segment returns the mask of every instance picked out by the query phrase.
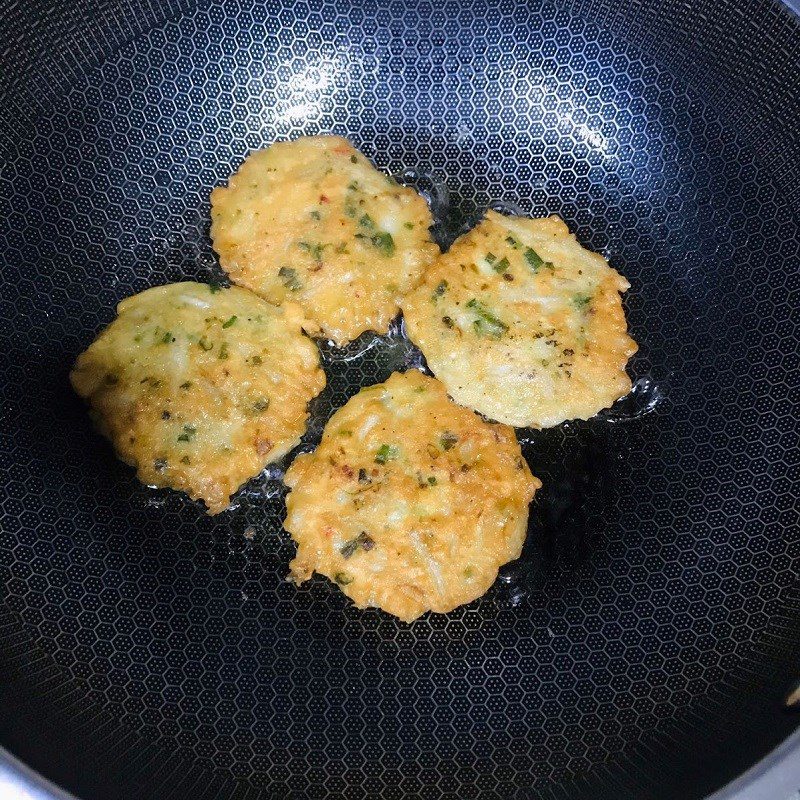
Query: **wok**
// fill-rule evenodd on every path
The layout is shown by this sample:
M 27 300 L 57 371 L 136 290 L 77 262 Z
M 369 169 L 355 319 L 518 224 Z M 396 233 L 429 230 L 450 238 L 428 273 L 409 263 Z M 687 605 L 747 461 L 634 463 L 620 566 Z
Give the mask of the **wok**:
M 56 797 L 61 788 L 84 800 L 168 798 L 613 798 L 787 797 L 800 786 L 800 746 L 791 694 L 800 673 L 798 468 L 800 249 L 800 20 L 777 0 L 560 0 L 556 2 L 333 2 L 329 0 L 67 0 L 0 2 L 0 228 L 3 422 L 0 450 L 0 785 L 13 796 Z M 298 590 L 284 581 L 294 546 L 281 528 L 284 494 L 276 468 L 247 484 L 232 510 L 213 519 L 180 495 L 144 489 L 97 434 L 67 384 L 68 369 L 125 296 L 168 281 L 222 278 L 208 239 L 209 192 L 235 170 L 249 151 L 280 139 L 321 132 L 345 134 L 384 170 L 426 194 L 436 214 L 435 236 L 445 247 L 488 207 L 562 216 L 584 245 L 603 253 L 633 284 L 625 300 L 630 329 L 641 347 L 631 364 L 634 392 L 595 420 L 518 434 L 533 470 L 545 483 L 533 506 L 526 549 L 487 596 L 461 609 L 405 625 L 376 610 L 359 612 L 321 578 Z M 321 343 L 330 385 L 316 403 L 303 450 L 314 447 L 326 418 L 358 389 L 419 361 L 399 328 L 388 338 L 367 335 L 341 352 Z

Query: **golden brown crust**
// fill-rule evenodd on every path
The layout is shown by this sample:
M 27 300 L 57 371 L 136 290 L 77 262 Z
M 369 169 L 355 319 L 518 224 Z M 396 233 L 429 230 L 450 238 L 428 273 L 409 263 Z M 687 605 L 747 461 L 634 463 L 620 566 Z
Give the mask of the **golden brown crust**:
M 483 222 L 461 238 L 430 267 L 421 286 L 407 296 L 402 305 L 409 337 L 421 348 L 429 365 L 455 400 L 490 417 L 514 426 L 548 427 L 569 419 L 587 419 L 628 392 L 631 385 L 625 366 L 638 347 L 628 335 L 620 296 L 630 285 L 599 255 L 582 248 L 560 218 L 530 219 L 503 216 L 490 211 Z
M 485 422 L 472 412 L 451 402 L 441 383 L 415 370 L 394 374 L 384 383 L 361 391 L 330 419 L 316 452 L 298 457 L 285 475 L 288 487 L 286 527 L 299 547 L 290 568 L 298 584 L 317 572 L 329 577 L 359 607 L 377 606 L 407 622 L 430 610 L 443 614 L 484 594 L 496 578 L 499 566 L 519 556 L 527 529 L 528 505 L 540 483 L 530 472 L 511 427 Z
M 289 299 L 302 305 L 310 324 L 310 333 L 327 336 L 342 345 L 368 330 L 386 332 L 403 296 L 418 284 L 424 269 L 439 251 L 430 238 L 431 215 L 424 200 L 412 190 L 399 185 L 375 169 L 345 138 L 319 135 L 276 144 L 250 155 L 226 186 L 212 191 L 212 239 L 221 263 L 233 280 L 277 304 Z
M 117 317 L 78 359 L 70 377 L 76 392 L 87 400 L 100 430 L 111 440 L 121 458 L 136 468 L 139 479 L 145 484 L 182 490 L 194 499 L 204 499 L 211 514 L 224 510 L 238 487 L 295 446 L 306 429 L 307 404 L 326 385 L 316 346 L 302 333 L 303 313 L 293 304 L 279 310 L 242 288 L 218 289 L 205 284 L 187 282 L 153 288 L 120 302 Z

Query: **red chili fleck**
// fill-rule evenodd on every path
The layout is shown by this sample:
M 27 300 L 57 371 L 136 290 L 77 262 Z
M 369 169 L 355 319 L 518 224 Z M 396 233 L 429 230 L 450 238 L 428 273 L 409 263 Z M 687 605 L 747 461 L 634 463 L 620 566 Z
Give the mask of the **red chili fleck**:
M 326 195 L 322 194 L 319 199 L 321 204 L 322 203 L 330 203 L 329 199 Z

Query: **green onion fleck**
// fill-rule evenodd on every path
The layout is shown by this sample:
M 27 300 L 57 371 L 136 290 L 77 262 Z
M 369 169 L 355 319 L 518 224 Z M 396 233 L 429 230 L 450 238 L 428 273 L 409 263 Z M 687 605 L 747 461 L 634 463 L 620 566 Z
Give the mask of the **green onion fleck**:
M 170 331 L 166 331 L 161 339 L 161 343 L 166 344 L 176 341 L 175 340 Z
M 319 211 L 315 210 L 314 210 L 310 212 L 310 216 L 312 219 L 319 220 L 321 219 L 321 215 Z
M 347 585 L 353 582 L 353 577 L 345 572 L 337 572 L 334 577 L 337 584 L 342 585 Z
M 229 328 L 234 325 L 238 317 L 235 315 L 233 315 L 222 324 L 222 328 L 225 329 Z
M 448 286 L 448 282 L 445 280 L 441 280 L 434 290 L 431 296 L 432 301 L 436 302 L 437 298 L 445 294 L 447 290 Z
M 251 362 L 256 365 L 261 365 L 263 362 L 262 357 L 259 355 L 255 355 L 251 357 Z
M 324 249 L 330 245 L 315 243 L 311 243 L 304 241 L 298 243 L 299 247 L 309 253 L 316 262 L 321 262 Z
M 486 335 L 492 338 L 500 338 L 508 329 L 508 325 L 506 324 L 483 306 L 477 299 L 473 298 L 465 305 L 477 314 L 478 319 L 473 321 L 473 325 L 475 330 L 478 335 L 482 336 Z
M 253 402 L 252 407 L 253 411 L 259 413 L 266 411 L 269 408 L 270 402 L 269 398 L 264 398 L 262 397 Z
M 356 164 L 358 161 L 357 156 L 355 155 L 351 155 L 350 158 L 351 163 Z
M 404 225 L 405 228 L 410 230 L 414 228 L 414 223 L 409 222 L 405 222 Z
M 368 551 L 375 547 L 375 541 L 365 532 L 363 531 L 340 548 L 340 552 L 345 559 L 351 558 L 359 548 Z
M 182 433 L 177 437 L 177 442 L 188 442 L 192 441 L 196 434 L 197 430 L 195 426 L 186 424 L 183 427 Z
M 442 449 L 446 451 L 452 449 L 459 440 L 459 436 L 449 431 L 445 431 L 440 437 L 440 444 Z
M 201 348 L 203 350 L 207 352 L 213 349 L 214 345 L 204 336 L 203 336 L 198 340 L 198 344 Z
M 282 281 L 284 286 L 292 291 L 296 291 L 303 287 L 294 268 L 284 266 L 279 269 L 278 274 Z
M 395 251 L 395 244 L 392 235 L 385 231 L 381 231 L 372 235 L 370 239 L 373 246 L 377 249 L 385 256 L 389 257 L 393 255 Z
M 375 226 L 374 222 L 368 214 L 364 214 L 359 220 L 359 225 L 365 228 L 369 229 L 373 229 Z
M 492 265 L 492 269 L 499 274 L 506 272 L 510 265 L 508 258 L 504 257 L 499 261 L 498 261 Z
M 578 294 L 573 297 L 573 302 L 575 306 L 579 309 L 585 309 L 590 303 L 592 299 L 592 296 L 587 294 Z
M 534 272 L 537 272 L 544 263 L 543 259 L 530 247 L 526 247 L 524 251 L 524 257 L 527 263 Z
M 485 255 L 485 259 L 490 265 L 494 263 L 497 259 L 496 255 L 491 252 L 489 252 Z
M 505 240 L 512 248 L 517 249 L 518 249 L 519 245 L 519 244 L 515 238 L 511 236 L 507 236 Z
M 388 460 L 393 460 L 397 458 L 399 454 L 399 448 L 393 445 L 383 444 L 378 450 L 374 459 L 376 463 L 382 464 L 386 464 Z
M 179 388 L 186 390 L 192 387 L 192 382 L 190 381 L 185 381 L 187 382 L 182 383 Z
M 228 344 L 227 342 L 223 342 L 218 353 L 218 360 L 225 360 L 229 358 Z

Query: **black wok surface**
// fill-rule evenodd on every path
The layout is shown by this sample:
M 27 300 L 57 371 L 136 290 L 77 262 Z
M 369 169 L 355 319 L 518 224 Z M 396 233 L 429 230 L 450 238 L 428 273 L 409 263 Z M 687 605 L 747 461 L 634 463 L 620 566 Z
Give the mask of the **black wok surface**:
M 2 374 L 0 480 L 0 744 L 83 799 L 424 798 L 699 798 L 736 776 L 784 739 L 798 724 L 782 703 L 800 669 L 798 474 L 800 247 L 800 22 L 786 7 L 769 1 L 416 2 L 76 0 L 57 4 L 0 2 L 0 227 Z M 67 382 L 68 369 L 125 296 L 163 282 L 222 277 L 208 239 L 209 194 L 252 150 L 280 138 L 320 132 L 345 134 L 383 169 L 426 193 L 437 215 L 436 236 L 445 247 L 488 207 L 563 216 L 583 244 L 603 253 L 632 282 L 625 309 L 640 351 L 631 364 L 635 392 L 596 420 L 519 434 L 532 469 L 545 483 L 535 502 L 525 552 L 487 596 L 465 608 L 405 625 L 377 611 L 358 612 L 321 578 L 298 590 L 284 581 L 294 546 L 281 528 L 284 492 L 275 469 L 248 484 L 233 510 L 213 519 L 180 495 L 144 489 L 95 432 Z M 329 381 L 302 447 L 313 448 L 325 421 L 350 395 L 419 359 L 398 331 L 388 337 L 365 336 L 342 352 L 322 344 Z

